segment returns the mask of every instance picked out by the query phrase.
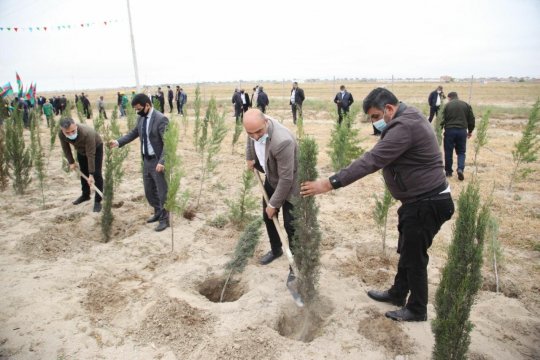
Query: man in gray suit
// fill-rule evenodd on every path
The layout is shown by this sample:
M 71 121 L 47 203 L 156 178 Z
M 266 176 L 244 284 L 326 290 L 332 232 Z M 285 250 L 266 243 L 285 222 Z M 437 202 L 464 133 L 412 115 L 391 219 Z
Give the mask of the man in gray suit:
M 266 174 L 264 186 L 269 198 L 268 204 L 263 200 L 263 216 L 270 242 L 271 250 L 259 260 L 262 265 L 268 264 L 283 254 L 281 241 L 272 219 L 282 208 L 284 225 L 290 243 L 293 238 L 294 232 L 292 211 L 293 207 L 291 201 L 293 197 L 299 195 L 299 185 L 297 184 L 298 152 L 295 136 L 286 128 L 277 121 L 265 115 L 258 109 L 250 109 L 244 115 L 244 120 L 243 124 L 248 136 L 246 148 L 246 157 L 248 169 L 254 168 Z
M 167 184 L 164 175 L 164 148 L 163 137 L 169 121 L 162 113 L 153 108 L 150 98 L 144 94 L 137 94 L 132 101 L 132 105 L 139 116 L 137 124 L 129 133 L 116 140 L 111 140 L 109 144 L 111 148 L 124 146 L 139 137 L 141 145 L 141 152 L 144 164 L 143 169 L 143 177 L 145 194 L 148 202 L 154 209 L 154 215 L 146 221 L 149 223 L 160 221 L 155 231 L 162 231 L 169 227 L 169 216 L 168 211 L 164 209 L 167 193 Z

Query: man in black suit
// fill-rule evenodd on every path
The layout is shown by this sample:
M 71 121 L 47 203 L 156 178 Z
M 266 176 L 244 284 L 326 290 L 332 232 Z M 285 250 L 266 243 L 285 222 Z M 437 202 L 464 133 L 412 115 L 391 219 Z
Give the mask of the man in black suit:
M 258 90 L 257 101 L 257 108 L 258 108 L 264 113 L 266 112 L 266 108 L 269 104 L 269 100 L 267 95 L 264 91 L 263 87 L 261 85 Z
M 174 93 L 170 86 L 167 86 L 168 90 L 168 100 L 170 107 L 170 111 L 172 114 L 173 110 L 173 105 Z
M 252 105 L 251 102 L 250 97 L 245 91 L 244 89 L 241 89 L 240 92 L 242 100 L 242 105 L 244 114 Z
M 234 108 L 234 112 L 236 121 L 236 125 L 240 123 L 240 120 L 243 115 L 243 106 L 242 97 L 240 92 L 236 87 L 231 100 Z
M 430 114 L 428 120 L 431 124 L 434 116 L 437 115 L 443 100 L 447 97 L 445 95 L 443 92 L 443 87 L 438 85 L 437 89 L 430 93 L 429 98 L 428 96 L 428 101 L 430 108 Z
M 337 106 L 338 116 L 338 121 L 341 126 L 343 118 L 343 114 L 348 114 L 350 107 L 354 101 L 352 94 L 347 91 L 344 85 L 340 85 L 340 92 L 337 93 L 334 99 L 334 104 L 335 102 Z
M 305 99 L 305 97 L 303 89 L 299 88 L 297 82 L 294 82 L 291 91 L 290 100 L 290 104 L 292 112 L 293 118 L 293 123 L 296 124 L 297 118 L 297 110 L 298 112 L 300 117 L 302 117 L 302 106 L 303 102 Z
M 164 162 L 164 146 L 163 137 L 169 122 L 168 118 L 157 110 L 153 109 L 150 98 L 144 94 L 137 94 L 132 101 L 132 105 L 139 116 L 137 124 L 131 131 L 122 137 L 116 140 L 111 140 L 109 144 L 111 148 L 124 146 L 137 138 L 140 139 L 143 162 L 143 177 L 145 194 L 148 202 L 154 209 L 154 215 L 146 221 L 148 223 L 160 221 L 154 231 L 162 231 L 169 227 L 169 213 L 164 207 L 168 189 L 164 174 L 165 167 Z
M 164 93 L 161 89 L 161 87 L 158 87 L 157 94 L 156 96 L 160 105 L 160 109 L 159 109 L 161 113 L 164 113 L 164 108 L 165 100 Z
M 87 97 L 84 93 L 81 93 L 80 100 L 82 103 L 83 107 L 83 111 L 87 118 L 88 119 L 92 118 L 91 117 L 91 113 L 90 106 L 91 106 L 90 102 Z

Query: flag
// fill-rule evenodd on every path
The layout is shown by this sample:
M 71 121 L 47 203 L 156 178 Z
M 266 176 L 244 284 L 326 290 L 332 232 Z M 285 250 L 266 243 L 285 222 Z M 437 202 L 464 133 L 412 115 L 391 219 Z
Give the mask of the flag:
M 6 96 L 11 95 L 13 94 L 13 90 L 10 82 L 9 82 L 5 84 L 0 91 L 0 97 L 2 98 Z
M 33 106 L 35 100 L 34 91 L 33 85 L 31 84 L 26 93 L 25 98 L 30 101 L 30 102 Z
M 18 87 L 18 96 L 21 97 L 23 96 L 23 86 L 22 81 L 18 73 L 16 71 L 16 76 Z

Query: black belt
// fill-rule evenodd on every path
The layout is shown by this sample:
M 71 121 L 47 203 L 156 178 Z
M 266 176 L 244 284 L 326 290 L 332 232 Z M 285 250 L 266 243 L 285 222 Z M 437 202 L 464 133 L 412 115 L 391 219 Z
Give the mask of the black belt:
M 146 160 L 152 160 L 157 158 L 155 154 L 153 155 L 143 155 L 143 158 Z
M 408 199 L 404 201 L 401 202 L 404 204 L 413 203 L 418 201 L 431 200 L 436 200 L 449 198 L 451 197 L 450 193 L 446 193 L 442 194 L 440 193 L 448 188 L 448 183 L 445 181 L 444 183 L 433 190 L 430 191 L 419 195 L 413 198 Z M 444 197 L 439 198 L 439 195 L 444 196 Z M 444 195 L 449 195 L 447 196 Z
M 426 198 L 424 198 L 418 201 L 438 200 L 449 199 L 451 198 L 451 193 L 449 192 L 445 193 L 439 194 Z

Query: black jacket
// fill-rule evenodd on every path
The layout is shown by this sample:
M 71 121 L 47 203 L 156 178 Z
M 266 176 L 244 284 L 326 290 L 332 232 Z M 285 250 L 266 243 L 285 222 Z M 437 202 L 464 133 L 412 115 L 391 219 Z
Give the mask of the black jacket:
M 305 97 L 303 89 L 299 88 L 297 88 L 295 94 L 295 104 L 302 105 L 302 104 L 305 99 Z M 294 90 L 295 89 L 291 89 L 291 95 Z M 289 105 L 292 105 L 292 102 L 290 101 Z
M 350 106 L 354 103 L 354 100 L 352 94 L 346 91 L 342 95 L 341 91 L 336 94 L 336 95 L 334 99 L 334 104 L 335 102 L 339 108 L 340 106 L 343 110 L 348 111 Z
M 433 90 L 435 91 L 431 92 L 428 98 L 428 103 L 430 107 L 434 107 L 438 105 L 436 105 L 437 97 L 437 90 Z M 445 99 L 446 97 L 442 91 L 440 95 L 441 96 L 441 100 Z
M 257 98 L 257 107 L 264 106 L 266 106 L 265 107 L 269 105 L 269 100 L 267 95 L 264 91 L 260 91 Z
M 443 120 L 441 123 L 441 127 L 446 128 L 455 128 L 468 129 L 469 134 L 470 132 L 471 134 L 475 127 L 475 117 L 473 113 L 472 107 L 467 103 L 458 99 L 454 99 L 449 101 L 444 108 L 444 115 Z

